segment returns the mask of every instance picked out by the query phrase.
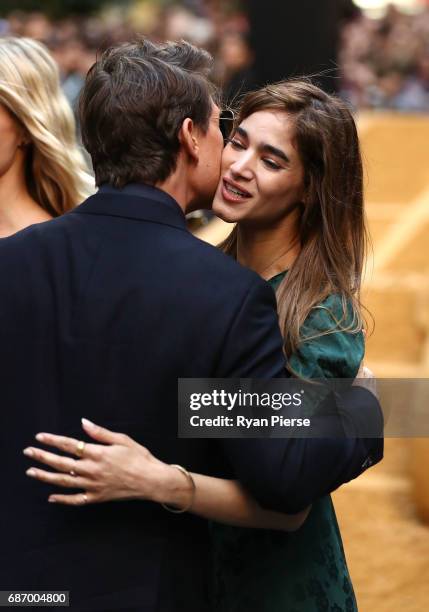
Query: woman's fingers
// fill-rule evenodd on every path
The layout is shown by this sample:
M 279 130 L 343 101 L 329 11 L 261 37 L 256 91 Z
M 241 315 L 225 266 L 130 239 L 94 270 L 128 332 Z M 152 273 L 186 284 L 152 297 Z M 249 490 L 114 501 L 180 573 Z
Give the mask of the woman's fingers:
M 56 449 L 49 452 L 36 447 L 29 447 L 24 451 L 26 455 L 57 471 L 53 472 L 31 466 L 26 475 L 35 479 L 57 487 L 79 489 L 83 489 L 88 497 L 90 503 L 120 499 L 132 499 L 137 498 L 154 499 L 156 484 L 152 469 L 156 463 L 148 450 L 125 435 L 109 431 L 84 421 L 83 425 L 88 433 L 91 429 L 99 441 L 110 442 L 112 444 L 86 443 L 74 438 L 47 433 L 41 433 L 36 436 L 37 440 Z M 58 499 L 54 496 L 51 501 L 71 505 L 82 505 L 82 497 L 61 495 Z M 77 456 L 80 460 L 58 454 L 56 450 Z M 142 472 L 147 476 L 142 478 Z
M 362 377 L 367 378 L 375 378 L 375 374 L 374 373 L 369 367 L 365 366 L 363 366 L 362 369 Z
M 104 447 L 93 444 L 88 444 L 73 438 L 43 432 L 36 435 L 36 439 L 46 445 L 51 446 L 65 452 L 76 456 L 80 458 L 88 458 L 96 460 L 100 457 L 100 453 Z
M 84 493 L 68 495 L 58 494 L 53 494 L 49 496 L 48 501 L 51 503 L 57 503 L 66 505 L 77 506 L 82 506 L 94 503 L 101 501 L 96 494 L 89 492 Z
M 49 472 L 33 467 L 32 467 L 25 472 L 28 476 L 35 479 L 52 485 L 60 486 L 65 488 L 82 489 L 86 489 L 87 487 L 91 487 L 91 483 L 87 478 L 77 475 L 73 476 L 70 474 Z
M 28 457 L 34 459 L 59 471 L 67 473 L 73 472 L 78 473 L 81 475 L 87 475 L 86 465 L 85 461 L 78 461 L 74 459 L 57 455 L 34 447 L 28 447 L 22 452 Z
M 130 438 L 124 434 L 112 431 L 97 425 L 87 419 L 82 418 L 82 426 L 85 432 L 92 438 L 96 440 L 105 444 L 111 444 L 126 445 L 130 442 Z
M 99 459 L 105 446 L 94 444 L 88 444 L 73 438 L 43 432 L 36 435 L 36 439 L 46 445 L 51 446 L 67 453 L 80 457 L 87 457 L 95 460 Z M 82 419 L 82 425 L 87 434 L 94 439 L 108 445 L 114 445 L 131 446 L 134 442 L 126 435 L 121 433 L 113 432 L 92 423 L 86 419 Z

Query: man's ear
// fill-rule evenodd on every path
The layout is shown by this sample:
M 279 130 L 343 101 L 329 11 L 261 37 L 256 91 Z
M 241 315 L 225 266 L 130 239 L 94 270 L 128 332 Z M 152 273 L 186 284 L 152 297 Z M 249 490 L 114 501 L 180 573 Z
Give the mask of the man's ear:
M 199 162 L 199 149 L 198 140 L 196 136 L 195 125 L 191 118 L 186 118 L 183 122 L 178 135 L 180 144 L 183 149 L 195 162 Z

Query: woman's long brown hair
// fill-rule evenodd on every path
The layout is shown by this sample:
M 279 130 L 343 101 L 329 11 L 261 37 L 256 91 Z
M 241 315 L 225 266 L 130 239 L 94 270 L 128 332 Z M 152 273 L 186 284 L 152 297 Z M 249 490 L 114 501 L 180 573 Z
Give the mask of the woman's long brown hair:
M 301 337 L 300 330 L 311 310 L 317 307 L 332 293 L 342 297 L 343 315 L 340 321 L 333 316 L 334 326 L 321 334 L 344 330 L 354 333 L 364 328 L 360 298 L 362 271 L 366 252 L 367 238 L 363 200 L 363 176 L 361 155 L 355 122 L 346 104 L 338 98 L 327 94 L 310 82 L 291 80 L 267 86 L 244 97 L 235 122 L 236 126 L 253 113 L 261 111 L 283 112 L 293 119 L 295 131 L 295 144 L 304 168 L 306 194 L 299 225 L 300 253 L 277 290 L 279 319 L 284 338 L 285 353 L 289 357 L 307 337 Z M 235 257 L 237 248 L 237 227 L 220 246 L 223 251 Z M 350 307 L 354 313 L 350 324 Z

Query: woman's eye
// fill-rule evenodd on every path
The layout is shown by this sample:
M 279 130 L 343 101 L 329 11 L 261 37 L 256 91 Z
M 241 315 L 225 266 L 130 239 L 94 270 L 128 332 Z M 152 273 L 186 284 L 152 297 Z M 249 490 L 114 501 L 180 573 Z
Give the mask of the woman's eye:
M 272 160 L 267 158 L 264 158 L 263 161 L 265 165 L 274 170 L 280 170 L 281 168 L 281 166 Z
M 231 145 L 233 148 L 242 150 L 243 149 L 245 148 L 243 144 L 239 141 L 233 138 L 229 138 L 231 139 L 227 139 L 227 143 Z

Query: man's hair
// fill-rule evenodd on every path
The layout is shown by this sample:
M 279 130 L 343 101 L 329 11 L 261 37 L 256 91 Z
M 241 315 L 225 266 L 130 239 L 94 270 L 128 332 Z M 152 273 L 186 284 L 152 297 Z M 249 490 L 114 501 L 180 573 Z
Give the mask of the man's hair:
M 179 132 L 185 118 L 190 118 L 205 134 L 211 114 L 214 91 L 207 78 L 213 61 L 209 53 L 186 42 L 156 44 L 144 39 L 133 43 L 128 43 L 108 49 L 99 58 L 89 71 L 80 98 L 80 118 L 83 143 L 91 156 L 97 185 L 107 183 L 120 188 L 131 181 L 152 184 L 163 181 L 174 171 L 180 147 Z

